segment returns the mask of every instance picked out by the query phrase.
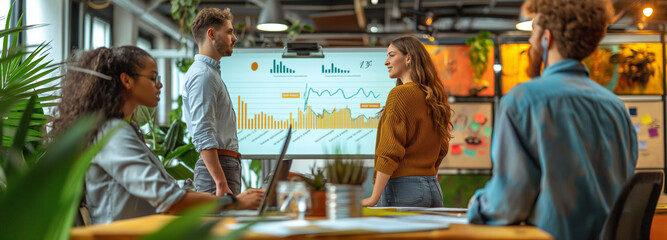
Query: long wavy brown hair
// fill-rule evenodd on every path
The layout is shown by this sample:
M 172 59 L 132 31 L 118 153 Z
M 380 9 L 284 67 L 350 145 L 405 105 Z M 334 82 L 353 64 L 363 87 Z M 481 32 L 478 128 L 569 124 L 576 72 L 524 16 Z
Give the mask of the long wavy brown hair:
M 122 108 L 125 103 L 126 88 L 122 85 L 120 77 L 123 72 L 131 76 L 136 76 L 138 70 L 144 67 L 144 61 L 148 58 L 153 59 L 146 51 L 134 46 L 123 46 L 109 48 L 103 47 L 82 53 L 79 57 L 73 54 L 68 62 L 69 69 L 61 82 L 61 100 L 57 105 L 50 125 L 49 138 L 51 139 L 61 133 L 78 119 L 86 115 L 97 114 L 102 116 L 100 124 L 114 118 L 124 118 Z M 82 71 L 75 68 L 91 70 L 109 76 L 110 80 Z M 98 128 L 90 134 L 90 143 L 97 134 Z
M 432 117 L 434 125 L 444 140 L 444 143 L 448 148 L 449 142 L 452 137 L 449 127 L 451 124 L 451 118 L 452 110 L 448 102 L 444 88 L 429 54 L 422 43 L 416 38 L 412 36 L 404 36 L 393 40 L 389 43 L 404 55 L 410 57 L 411 62 L 408 66 L 410 77 L 413 82 L 419 85 L 420 89 L 425 92 L 426 96 L 425 100 L 429 110 L 429 113 Z M 401 84 L 401 80 L 397 80 L 397 85 Z

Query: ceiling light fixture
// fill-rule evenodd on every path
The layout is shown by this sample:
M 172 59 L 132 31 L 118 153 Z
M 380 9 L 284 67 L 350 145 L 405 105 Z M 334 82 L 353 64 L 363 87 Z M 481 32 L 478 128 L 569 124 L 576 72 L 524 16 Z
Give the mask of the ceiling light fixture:
M 381 25 L 377 19 L 373 19 L 368 23 L 367 27 L 367 31 L 373 33 L 378 33 L 383 31 L 383 26 Z
M 273 32 L 284 31 L 288 29 L 288 26 L 285 24 L 286 22 L 283 17 L 283 12 L 282 7 L 279 0 L 267 0 L 260 14 L 258 21 L 257 29 L 261 31 L 271 31 Z
M 523 21 L 516 24 L 516 28 L 519 30 L 524 31 L 532 31 L 532 20 L 526 20 L 528 21 Z
M 654 10 L 650 7 L 645 7 L 647 8 L 644 8 L 642 12 L 643 12 L 644 16 L 649 17 L 652 15 L 653 11 Z

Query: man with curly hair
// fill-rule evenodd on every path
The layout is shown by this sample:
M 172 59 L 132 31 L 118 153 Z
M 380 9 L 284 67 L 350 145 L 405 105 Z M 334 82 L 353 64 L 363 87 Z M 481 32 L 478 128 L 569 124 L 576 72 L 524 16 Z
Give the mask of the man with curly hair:
M 517 85 L 502 100 L 499 106 L 491 149 L 493 165 L 493 176 L 483 189 L 477 191 L 469 204 L 468 218 L 471 223 L 495 225 L 527 224 L 536 226 L 550 233 L 557 239 L 594 239 L 599 235 L 606 218 L 623 187 L 634 173 L 638 155 L 636 134 L 629 116 L 622 101 L 612 93 L 590 79 L 586 68 L 580 61 L 595 51 L 606 30 L 606 26 L 614 15 L 610 0 L 527 0 L 523 6 L 524 13 L 534 16 L 532 34 L 529 40 L 531 44 L 529 74 L 533 79 L 529 82 Z

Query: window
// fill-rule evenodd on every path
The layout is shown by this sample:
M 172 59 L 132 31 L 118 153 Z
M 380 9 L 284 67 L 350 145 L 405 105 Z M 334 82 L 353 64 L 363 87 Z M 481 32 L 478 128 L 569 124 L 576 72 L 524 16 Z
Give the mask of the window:
M 139 29 L 137 41 L 136 46 L 143 49 L 144 50 L 149 51 L 153 49 L 154 47 L 154 36 L 141 29 Z
M 7 15 L 8 12 L 10 7 L 10 0 L 0 0 L 0 26 L 2 26 L 3 30 L 6 23 L 6 21 L 9 17 Z
M 137 44 L 136 46 L 143 49 L 144 50 L 148 51 L 152 49 L 152 42 L 148 39 L 140 37 L 137 40 Z
M 89 50 L 94 49 L 100 47 L 111 47 L 111 24 L 108 22 L 100 18 L 95 16 L 91 16 L 90 14 L 86 14 L 84 21 L 84 32 L 85 40 L 84 38 L 85 45 L 85 49 Z
M 180 90 L 185 81 L 185 73 L 181 72 L 176 64 L 179 59 L 172 59 L 171 64 L 172 62 L 171 85 L 172 96 L 171 103 L 171 109 L 174 109 L 178 108 L 178 96 L 180 96 Z M 185 121 L 184 119 L 181 120 Z
M 2 29 L 5 29 L 5 25 L 7 20 L 10 18 L 7 14 L 9 10 L 10 6 L 10 0 L 0 0 L 0 25 Z M 0 42 L 2 42 L 4 38 L 0 38 Z
M 76 49 L 91 50 L 100 47 L 109 47 L 112 45 L 113 9 L 113 5 L 100 9 L 94 9 L 84 2 L 76 1 L 71 2 L 69 16 L 64 17 L 69 19 L 69 48 L 72 50 Z

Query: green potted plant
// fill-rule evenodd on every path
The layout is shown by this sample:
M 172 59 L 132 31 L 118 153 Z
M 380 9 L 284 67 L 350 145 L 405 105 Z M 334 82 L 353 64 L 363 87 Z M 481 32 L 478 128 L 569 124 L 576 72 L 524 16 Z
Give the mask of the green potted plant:
M 144 137 L 144 139 L 151 149 L 161 160 L 167 171 L 171 176 L 178 180 L 190 179 L 194 179 L 194 168 L 199 156 L 193 144 L 189 141 L 184 141 L 186 133 L 186 124 L 181 120 L 182 112 L 182 96 L 178 97 L 178 107 L 168 113 L 171 124 L 168 128 L 155 125 L 155 109 L 143 106 L 139 106 L 133 116 L 133 120 L 140 126 L 144 126 L 148 128 L 148 132 Z
M 186 33 L 190 32 L 192 22 L 193 22 L 197 14 L 197 8 L 200 3 L 200 0 L 171 0 L 171 14 L 172 18 L 178 22 L 180 29 L 181 35 L 179 40 L 181 43 L 180 47 L 186 47 L 186 57 L 177 60 L 176 64 L 178 68 L 181 72 L 185 73 L 194 62 L 194 59 L 188 55 L 187 46 L 181 41 Z
M 326 191 L 325 185 L 326 181 L 325 178 L 324 169 L 320 169 L 313 166 L 311 169 L 312 178 L 300 175 L 301 179 L 305 182 L 309 189 L 310 193 L 311 203 L 311 207 L 310 216 L 317 216 L 321 217 L 326 216 Z
M 247 172 L 244 171 L 242 174 L 242 179 L 241 177 L 242 183 L 246 189 L 257 188 L 261 188 L 261 178 L 262 164 L 262 160 L 260 159 L 252 159 L 250 162 L 249 167 Z M 254 179 L 254 184 L 253 181 L 253 177 Z
M 363 161 L 345 160 L 340 158 L 327 162 L 325 170 L 328 183 L 325 184 L 326 188 L 326 201 L 327 217 L 332 220 L 343 218 L 358 217 L 362 217 L 362 210 L 361 201 L 363 197 L 363 192 L 362 185 L 365 179 L 366 171 L 363 167 Z
M 27 30 L 40 26 L 10 26 L 11 21 L 7 21 L 0 33 L 2 44 L 0 60 L 0 231 L 5 239 L 69 239 L 69 231 L 74 222 L 75 215 L 83 188 L 83 178 L 91 159 L 105 142 L 107 137 L 102 138 L 95 144 L 88 146 L 85 140 L 101 119 L 91 116 L 80 119 L 60 135 L 44 141 L 41 131 L 46 123 L 47 117 L 41 108 L 55 104 L 45 102 L 59 98 L 50 94 L 58 88 L 52 85 L 60 76 L 51 77 L 60 66 L 45 60 L 51 48 L 44 42 L 32 50 L 26 46 L 19 44 L 19 35 Z M 13 4 L 7 15 L 12 16 Z
M 284 38 L 283 46 L 287 46 L 287 43 L 295 41 L 302 31 L 303 32 L 308 32 L 313 33 L 314 29 L 311 25 L 307 24 L 301 24 L 299 20 L 296 20 L 292 25 L 287 31 L 287 35 L 285 39 Z
M 473 81 L 474 85 L 469 91 L 472 96 L 476 96 L 480 92 L 488 87 L 489 82 L 482 77 L 486 71 L 488 65 L 489 55 L 494 45 L 493 41 L 489 39 L 491 34 L 489 31 L 482 31 L 474 36 L 466 40 L 465 44 L 471 48 L 467 52 L 473 72 Z

